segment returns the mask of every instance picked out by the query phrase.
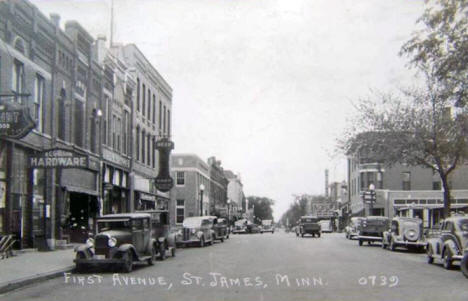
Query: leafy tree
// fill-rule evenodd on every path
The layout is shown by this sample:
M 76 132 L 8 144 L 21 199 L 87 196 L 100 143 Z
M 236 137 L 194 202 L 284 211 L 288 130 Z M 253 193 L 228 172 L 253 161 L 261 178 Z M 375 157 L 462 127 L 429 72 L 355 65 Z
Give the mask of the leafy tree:
M 273 220 L 273 211 L 272 207 L 274 204 L 274 200 L 273 200 L 266 197 L 249 196 L 248 198 L 247 196 L 249 207 L 249 209 L 254 208 L 254 216 L 261 220 Z
M 371 158 L 375 161 L 384 163 L 390 166 L 397 163 L 428 167 L 440 176 L 444 192 L 444 218 L 450 215 L 450 196 L 449 175 L 467 158 L 467 129 L 466 114 L 452 115 L 450 101 L 445 92 L 436 81 L 428 78 L 424 89 L 418 89 L 414 88 L 408 91 L 404 91 L 400 94 L 390 94 L 374 93 L 372 98 L 360 100 L 357 106 L 357 114 L 354 126 L 349 128 L 341 145 L 342 149 L 348 154 Z
M 289 226 L 296 225 L 299 220 L 301 216 L 303 216 L 307 214 L 307 208 L 308 198 L 304 195 L 300 196 L 295 196 L 295 201 L 291 204 L 289 208 L 282 216 L 280 220 L 281 224 L 286 225 L 289 221 Z
M 466 105 L 468 98 L 467 91 L 468 71 L 468 0 L 425 0 L 428 6 L 422 16 L 418 19 L 418 23 L 423 25 L 422 29 L 414 33 L 412 38 L 402 46 L 400 54 L 409 56 L 411 59 L 411 64 L 429 75 L 442 87 L 446 98 L 451 98 L 458 106 L 463 107 Z

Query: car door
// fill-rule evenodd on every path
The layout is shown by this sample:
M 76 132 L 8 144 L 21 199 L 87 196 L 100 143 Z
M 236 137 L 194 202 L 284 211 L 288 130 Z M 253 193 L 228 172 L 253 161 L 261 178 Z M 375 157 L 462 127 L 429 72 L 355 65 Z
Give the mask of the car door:
M 133 219 L 132 222 L 132 227 L 133 245 L 138 252 L 140 253 L 144 248 L 144 238 L 143 223 L 143 219 Z

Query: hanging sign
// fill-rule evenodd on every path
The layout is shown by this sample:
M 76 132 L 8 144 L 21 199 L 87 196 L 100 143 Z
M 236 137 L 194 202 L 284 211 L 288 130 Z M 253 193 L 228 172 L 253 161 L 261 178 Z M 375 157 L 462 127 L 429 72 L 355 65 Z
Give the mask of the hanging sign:
M 3 137 L 18 139 L 25 137 L 35 126 L 35 123 L 32 119 L 29 113 L 29 109 L 24 105 L 7 101 L 0 101 L 0 136 Z

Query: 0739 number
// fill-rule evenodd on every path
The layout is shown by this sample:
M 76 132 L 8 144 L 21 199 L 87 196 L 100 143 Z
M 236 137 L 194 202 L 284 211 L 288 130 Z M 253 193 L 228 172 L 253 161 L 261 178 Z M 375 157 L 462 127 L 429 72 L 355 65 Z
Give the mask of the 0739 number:
M 397 286 L 399 282 L 399 278 L 396 276 L 378 276 L 372 275 L 374 276 L 367 276 L 359 278 L 358 282 L 361 286 L 382 287 L 389 287 L 389 288 Z

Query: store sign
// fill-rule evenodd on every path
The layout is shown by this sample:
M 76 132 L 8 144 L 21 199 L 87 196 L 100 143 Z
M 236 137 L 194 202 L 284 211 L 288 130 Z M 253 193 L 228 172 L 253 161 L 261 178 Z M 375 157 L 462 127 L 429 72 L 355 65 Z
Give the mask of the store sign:
M 89 168 L 89 158 L 87 155 L 75 152 L 70 150 L 62 149 L 57 148 L 57 149 L 48 150 L 41 153 L 37 156 L 31 156 L 29 159 L 30 167 L 33 168 Z
M 155 180 L 155 185 L 158 190 L 164 192 L 170 191 L 174 185 L 174 182 L 172 178 L 170 177 L 165 178 L 161 178 L 157 177 Z
M 170 177 L 169 166 L 169 161 L 171 150 L 174 149 L 174 143 L 167 138 L 162 138 L 155 143 L 155 147 L 159 152 L 159 171 L 158 175 L 155 180 L 155 185 L 158 190 L 164 192 L 171 190 L 174 185 L 174 180 Z
M 0 136 L 10 138 L 19 139 L 25 136 L 35 127 L 35 123 L 32 119 L 26 106 L 20 104 L 8 102 L 0 102 Z

